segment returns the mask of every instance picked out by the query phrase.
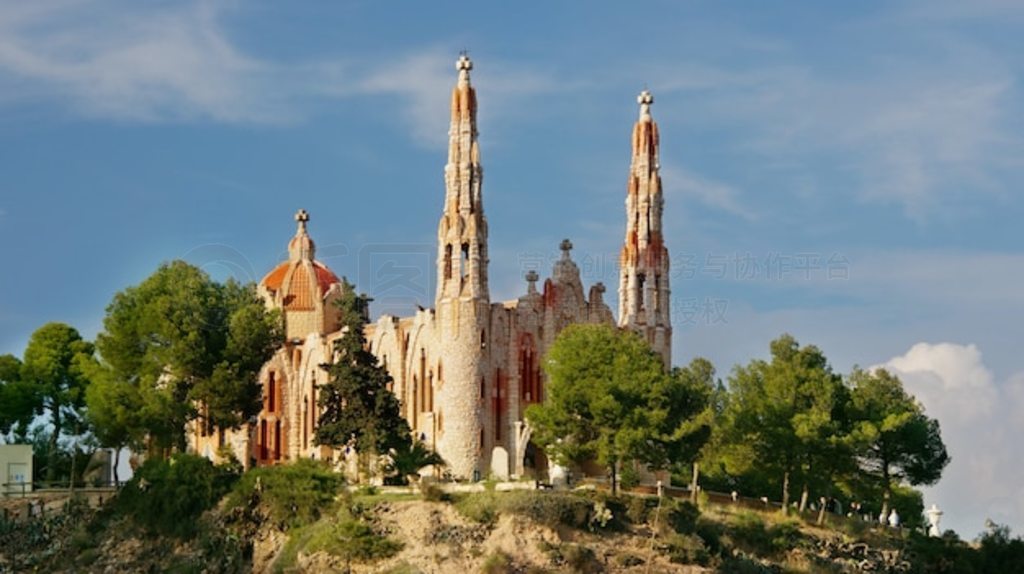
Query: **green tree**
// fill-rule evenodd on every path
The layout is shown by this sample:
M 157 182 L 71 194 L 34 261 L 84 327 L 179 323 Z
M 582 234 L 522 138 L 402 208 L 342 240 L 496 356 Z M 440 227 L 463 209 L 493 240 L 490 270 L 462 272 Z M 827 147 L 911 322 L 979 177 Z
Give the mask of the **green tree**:
M 127 447 L 137 449 L 142 446 L 142 439 L 147 431 L 141 414 L 142 410 L 141 396 L 138 387 L 121 382 L 110 367 L 94 362 L 89 369 L 91 382 L 86 390 L 87 418 L 99 444 L 114 449 L 113 476 L 115 483 L 120 484 L 118 472 L 121 450 Z
M 736 367 L 729 380 L 730 398 L 723 418 L 722 445 L 719 454 L 726 469 L 733 474 L 756 474 L 759 482 L 781 484 L 783 509 L 788 509 L 792 481 L 797 480 L 801 483 L 801 507 L 805 507 L 814 479 L 830 474 L 819 466 L 839 464 L 829 459 L 840 455 L 841 427 L 836 418 L 843 395 L 841 378 L 833 373 L 823 353 L 815 346 L 800 346 L 791 335 L 783 335 L 771 343 L 772 361 L 754 360 L 745 367 Z
M 65 434 L 77 434 L 81 432 L 85 390 L 89 382 L 86 373 L 86 365 L 92 358 L 95 349 L 92 344 L 84 340 L 74 328 L 62 323 L 48 323 L 33 333 L 26 349 L 22 366 L 21 378 L 37 404 L 47 416 L 51 430 L 48 442 L 49 454 L 46 471 L 46 480 L 54 482 L 57 478 L 58 446 L 60 437 Z
M 881 491 L 883 497 L 882 512 L 887 514 L 894 487 L 904 481 L 912 485 L 931 485 L 938 481 L 950 458 L 941 437 L 939 422 L 925 415 L 922 405 L 906 392 L 900 379 L 882 368 L 867 372 L 855 367 L 849 378 L 852 386 L 851 399 L 854 420 L 853 437 L 856 445 L 861 477 L 876 489 Z
M 22 362 L 14 355 L 0 355 L 0 435 L 8 436 L 10 432 L 14 442 L 27 442 L 29 427 L 40 406 L 31 386 L 22 380 Z
M 261 405 L 258 371 L 283 341 L 280 314 L 267 311 L 252 285 L 240 285 L 232 280 L 220 285 L 199 269 L 182 261 L 176 261 L 163 265 L 142 283 L 119 292 L 110 303 L 97 344 L 107 374 L 102 379 L 104 390 L 94 394 L 99 434 L 117 443 L 127 434 L 137 443 L 147 437 L 153 450 L 166 454 L 172 446 L 184 451 L 184 428 L 190 420 L 221 428 L 235 428 L 259 412 Z M 110 416 L 110 404 L 134 410 L 138 418 Z M 110 385 L 125 385 L 113 392 Z
M 613 491 L 617 490 L 619 468 L 622 463 L 639 463 L 654 469 L 663 469 L 677 457 L 686 456 L 701 442 L 702 426 L 691 424 L 691 420 L 703 407 L 703 400 L 689 385 L 704 375 L 689 373 L 674 375 L 666 372 L 660 358 L 641 337 L 632 332 L 604 325 L 573 325 L 562 331 L 547 355 L 544 367 L 549 378 L 546 402 L 529 407 L 526 416 L 534 430 L 534 441 L 543 446 L 554 459 L 564 463 L 594 460 L 609 469 Z M 709 364 L 701 363 L 695 367 L 706 370 Z
M 322 409 L 315 437 L 318 444 L 339 448 L 352 447 L 359 453 L 361 470 L 365 476 L 370 470 L 370 461 L 375 459 L 376 455 L 407 450 L 411 439 L 409 425 L 401 415 L 398 399 L 389 389 L 392 378 L 374 355 L 368 351 L 364 331 L 368 316 L 369 297 L 355 293 L 353 285 L 343 278 L 341 296 L 338 301 L 341 329 L 345 334 L 335 342 L 335 362 L 325 366 L 329 379 L 320 388 L 319 405 Z
M 670 458 L 677 465 L 689 464 L 691 468 L 691 502 L 696 504 L 700 473 L 700 458 L 705 448 L 709 448 L 712 431 L 721 411 L 723 387 L 715 377 L 715 369 L 712 363 L 706 359 L 697 357 L 686 367 L 673 368 L 672 375 L 677 396 L 675 400 L 677 421 L 676 425 L 679 430 L 679 439 Z
M 436 452 L 431 450 L 419 440 L 414 440 L 392 454 L 391 470 L 394 474 L 395 481 L 399 484 L 408 484 L 410 478 L 418 479 L 420 470 L 428 466 L 440 467 L 446 464 L 443 458 Z

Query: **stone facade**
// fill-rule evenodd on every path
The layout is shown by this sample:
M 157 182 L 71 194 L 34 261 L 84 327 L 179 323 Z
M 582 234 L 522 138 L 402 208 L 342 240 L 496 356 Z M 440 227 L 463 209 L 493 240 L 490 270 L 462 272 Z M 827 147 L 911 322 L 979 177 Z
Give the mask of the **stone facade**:
M 483 175 L 476 126 L 477 100 L 470 78 L 472 63 L 464 54 L 457 62 L 458 78 L 452 93 L 448 159 L 445 168 L 445 201 L 438 228 L 437 289 L 434 309 L 421 309 L 409 317 L 383 316 L 365 329 L 370 349 L 389 371 L 402 411 L 417 437 L 440 453 L 456 478 L 520 476 L 547 466 L 542 454 L 529 442 L 530 430 L 524 419 L 525 408 L 544 399 L 545 378 L 540 362 L 560 330 L 573 323 L 616 324 L 610 308 L 604 301 L 605 286 L 599 282 L 586 290 L 571 255 L 572 242 L 561 242 L 561 256 L 540 288 L 536 271 L 526 273 L 526 293 L 514 301 L 490 302 L 488 283 L 488 229 L 482 194 Z M 203 435 L 195 428 L 189 434 L 193 449 L 215 459 L 220 443 L 232 449 L 241 461 L 268 464 L 306 457 L 323 458 L 333 456 L 329 449 L 313 446 L 317 417 L 317 389 L 327 376 L 320 365 L 331 361 L 334 341 L 341 336 L 332 303 L 340 293 L 337 277 L 314 258 L 315 247 L 306 230 L 308 214 L 299 211 L 297 233 L 289 245 L 289 259 L 266 276 L 258 286 L 269 307 L 283 310 L 288 340 L 261 371 L 265 407 L 255 422 L 241 431 Z M 640 331 L 669 364 L 671 332 L 669 321 L 668 256 L 661 234 L 662 199 L 659 176 L 657 127 L 649 115 L 650 93 L 641 94 L 641 116 L 634 130 L 632 164 L 627 191 L 627 233 L 622 258 L 619 325 Z

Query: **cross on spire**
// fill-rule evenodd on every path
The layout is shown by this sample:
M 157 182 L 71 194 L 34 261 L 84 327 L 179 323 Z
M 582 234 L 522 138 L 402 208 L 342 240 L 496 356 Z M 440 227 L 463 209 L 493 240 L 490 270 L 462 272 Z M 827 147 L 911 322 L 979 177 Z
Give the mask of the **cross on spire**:
M 643 91 L 637 96 L 637 101 L 640 106 L 640 116 L 641 120 L 650 118 L 650 105 L 654 103 L 654 98 L 650 91 L 645 87 Z
M 294 218 L 298 224 L 298 230 L 300 233 L 306 231 L 306 225 L 309 220 L 309 214 L 305 209 L 301 209 L 295 214 Z
M 567 238 L 562 240 L 559 246 L 562 252 L 562 259 L 566 261 L 571 259 L 570 251 L 573 247 L 572 242 Z
M 528 283 L 528 293 L 532 294 L 536 292 L 536 283 L 539 279 L 539 274 L 535 270 L 531 269 L 525 274 L 525 278 Z
M 459 73 L 459 83 L 461 84 L 469 82 L 469 73 L 473 66 L 472 60 L 469 57 L 467 52 L 463 49 L 456 63 L 456 68 Z

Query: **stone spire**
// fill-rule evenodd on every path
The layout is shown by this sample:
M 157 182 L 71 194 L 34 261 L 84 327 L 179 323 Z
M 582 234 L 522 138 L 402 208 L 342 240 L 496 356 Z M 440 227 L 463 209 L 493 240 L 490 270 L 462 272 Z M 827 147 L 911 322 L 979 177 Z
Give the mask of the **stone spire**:
M 619 325 L 634 329 L 648 340 L 654 349 L 661 354 L 667 367 L 671 365 L 671 334 L 670 313 L 669 258 L 662 233 L 662 218 L 664 201 L 660 178 L 658 125 L 651 117 L 650 108 L 654 101 L 652 94 L 646 88 L 638 95 L 639 117 L 633 129 L 632 140 L 632 158 L 627 187 L 626 208 L 627 221 L 625 239 L 620 258 L 619 313 Z
M 484 214 L 481 191 L 483 171 L 480 163 L 476 120 L 477 104 L 475 91 L 470 80 L 472 62 L 464 52 L 456 63 L 458 78 L 452 91 L 448 157 L 444 172 L 445 182 L 445 203 L 438 230 L 437 289 L 435 305 L 437 352 L 444 362 L 443 384 L 436 389 L 438 404 L 443 404 L 444 426 L 436 441 L 436 449 L 447 462 L 454 477 L 469 478 L 486 470 L 487 461 L 483 456 L 492 446 L 484 423 L 487 398 L 495 397 L 498 390 L 495 371 L 490 364 L 491 330 L 487 269 L 487 223 Z
M 300 209 L 294 216 L 297 223 L 297 230 L 295 235 L 289 244 L 289 256 L 290 260 L 306 260 L 313 261 L 315 254 L 315 245 L 307 231 L 307 224 L 309 220 L 309 213 L 304 209 Z
M 452 93 L 448 159 L 445 169 L 445 181 L 446 189 L 444 211 L 439 226 L 438 281 L 437 300 L 454 297 L 468 297 L 489 300 L 487 276 L 487 224 L 483 208 L 481 190 L 483 174 L 478 148 L 476 118 L 477 105 L 475 90 L 470 81 L 470 72 L 474 64 L 464 52 L 456 62 L 458 78 Z

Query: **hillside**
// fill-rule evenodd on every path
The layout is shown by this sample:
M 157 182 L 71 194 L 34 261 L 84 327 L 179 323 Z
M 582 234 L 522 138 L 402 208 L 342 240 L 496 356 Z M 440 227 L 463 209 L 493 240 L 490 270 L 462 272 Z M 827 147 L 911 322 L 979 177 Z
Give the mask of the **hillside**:
M 259 572 L 502 573 L 805 572 L 1013 573 L 1021 571 L 1024 543 L 998 528 L 975 545 L 964 544 L 952 536 L 936 539 L 832 515 L 825 528 L 775 511 L 745 507 L 742 502 L 701 500 L 700 508 L 675 498 L 636 494 L 612 495 L 589 486 L 571 491 L 534 490 L 532 483 L 425 484 L 419 487 L 351 487 L 323 463 L 307 460 L 240 473 L 237 468 L 215 466 L 203 458 L 176 454 L 166 461 L 149 460 L 114 499 L 91 500 L 80 496 L 33 518 L 4 516 L 0 523 L 0 572 L 123 572 L 228 573 Z
M 81 503 L 30 527 L 3 529 L 1 571 L 104 572 L 384 572 L 396 573 L 689 572 L 933 572 L 982 571 L 959 569 L 957 560 L 970 549 L 952 541 L 926 540 L 875 529 L 866 524 L 842 522 L 839 528 L 819 528 L 773 512 L 763 513 L 735 506 L 705 503 L 702 512 L 686 502 L 639 495 L 612 496 L 591 490 L 560 492 L 529 490 L 447 493 L 432 485 L 421 492 L 410 489 L 339 489 L 327 505 L 320 496 L 335 488 L 331 483 L 318 483 L 315 475 L 297 479 L 302 471 L 291 468 L 287 483 L 273 478 L 285 472 L 271 469 L 258 479 L 238 482 L 230 493 L 196 519 L 187 517 L 188 500 L 178 498 L 177 521 L 155 529 L 129 512 L 128 502 L 115 501 L 96 511 Z M 150 485 L 149 495 L 160 489 Z

